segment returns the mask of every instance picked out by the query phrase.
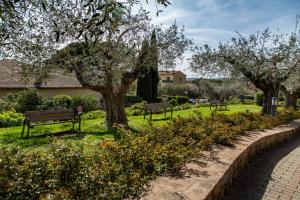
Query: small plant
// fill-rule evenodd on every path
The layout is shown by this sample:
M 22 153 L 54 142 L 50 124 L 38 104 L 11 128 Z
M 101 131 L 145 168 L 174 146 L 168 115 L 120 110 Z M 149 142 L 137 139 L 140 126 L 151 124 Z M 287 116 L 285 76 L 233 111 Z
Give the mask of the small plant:
M 264 97 L 263 93 L 256 93 L 255 101 L 258 106 L 263 106 Z
M 37 110 L 38 106 L 41 104 L 42 100 L 42 98 L 38 93 L 36 89 L 28 89 L 20 92 L 18 94 L 16 102 L 16 111 L 19 112 L 23 113 L 27 111 L 30 111 Z
M 86 113 L 83 114 L 82 119 L 87 120 L 91 120 L 95 119 L 104 118 L 105 116 L 105 112 L 100 110 L 96 111 L 93 111 Z
M 94 96 L 80 95 L 82 96 L 73 96 L 72 99 L 72 105 L 71 105 L 74 110 L 76 110 L 77 106 L 81 106 L 83 107 L 83 111 L 86 112 L 98 110 L 100 106 L 100 102 L 98 98 Z
M 20 113 L 18 113 L 14 110 L 9 110 L 11 111 L 8 111 L 0 113 L 0 128 L 6 127 L 17 126 L 21 125 L 24 119 L 24 115 Z

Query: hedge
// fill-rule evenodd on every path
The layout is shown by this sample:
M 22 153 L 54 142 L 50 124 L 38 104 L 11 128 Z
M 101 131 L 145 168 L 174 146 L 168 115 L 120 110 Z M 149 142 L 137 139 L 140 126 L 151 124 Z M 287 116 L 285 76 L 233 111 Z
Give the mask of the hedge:
M 251 113 L 240 113 L 228 116 L 223 114 L 214 114 L 210 117 L 202 118 L 200 114 L 187 119 L 176 118 L 166 126 L 158 127 L 151 127 L 145 132 L 137 133 L 123 127 L 118 127 L 119 139 L 114 141 L 110 140 L 101 141 L 86 152 L 82 144 L 71 144 L 66 141 L 60 142 L 55 141 L 44 151 L 39 150 L 25 153 L 17 149 L 1 148 L 0 153 L 0 195 L 2 199 L 119 199 L 123 199 L 138 196 L 146 184 L 156 176 L 178 172 L 186 162 L 198 156 L 204 150 L 211 148 L 213 144 L 232 145 L 237 136 L 249 130 L 268 128 L 287 122 L 300 117 L 300 111 L 283 110 L 274 118 Z

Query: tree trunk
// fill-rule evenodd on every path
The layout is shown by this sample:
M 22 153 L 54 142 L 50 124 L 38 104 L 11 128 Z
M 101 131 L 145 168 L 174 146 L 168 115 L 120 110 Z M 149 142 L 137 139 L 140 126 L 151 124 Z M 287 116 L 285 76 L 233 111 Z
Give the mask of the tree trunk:
M 125 110 L 125 103 L 124 105 L 125 98 L 125 94 L 114 94 L 111 92 L 106 93 L 108 94 L 103 94 L 104 101 L 105 105 L 106 115 L 106 123 L 108 127 L 112 127 L 115 124 L 120 124 L 127 125 L 128 123 L 127 116 Z
M 284 87 L 286 86 L 282 86 L 281 89 L 285 96 L 285 107 L 291 107 L 295 109 L 297 109 L 297 93 L 289 91 Z
M 272 115 L 272 98 L 275 97 L 276 97 L 278 101 L 278 99 L 280 88 L 278 85 L 279 84 L 267 84 L 269 85 L 265 85 L 263 92 L 264 94 L 263 107 L 262 111 L 264 115 L 265 114 Z

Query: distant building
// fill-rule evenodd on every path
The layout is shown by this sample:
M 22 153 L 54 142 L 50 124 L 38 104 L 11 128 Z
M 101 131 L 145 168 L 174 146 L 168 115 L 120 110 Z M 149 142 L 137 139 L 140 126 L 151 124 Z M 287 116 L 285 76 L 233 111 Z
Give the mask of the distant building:
M 186 83 L 186 76 L 183 72 L 179 71 L 159 71 L 159 77 L 160 79 L 159 86 L 162 87 L 169 85 L 183 84 Z
M 84 88 L 77 79 L 74 74 L 64 74 L 63 72 L 59 73 L 57 72 L 55 73 L 50 73 L 49 77 L 46 81 L 39 86 L 38 91 L 41 95 L 45 97 L 49 97 L 62 94 L 73 96 L 78 95 L 86 95 L 101 96 L 98 92 Z M 14 60 L 0 60 L 0 97 L 8 94 L 9 93 L 15 93 L 25 89 L 34 87 L 33 81 L 29 78 L 28 82 L 23 80 L 21 74 L 21 66 L 17 64 Z

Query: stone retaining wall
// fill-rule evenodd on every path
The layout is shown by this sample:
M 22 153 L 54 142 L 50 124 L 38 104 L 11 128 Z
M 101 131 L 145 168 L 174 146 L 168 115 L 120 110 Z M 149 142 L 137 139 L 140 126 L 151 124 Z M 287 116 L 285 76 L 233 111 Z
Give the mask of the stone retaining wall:
M 296 120 L 289 124 L 280 126 L 273 129 L 260 132 L 252 132 L 240 137 L 234 147 L 216 146 L 213 152 L 204 152 L 203 156 L 195 162 L 189 163 L 185 166 L 183 177 L 159 177 L 150 183 L 149 191 L 144 194 L 140 199 L 151 200 L 182 200 L 186 199 L 193 200 L 214 200 L 221 199 L 225 193 L 232 184 L 232 182 L 240 173 L 252 158 L 274 145 L 289 139 L 299 132 L 300 135 L 300 120 Z

